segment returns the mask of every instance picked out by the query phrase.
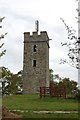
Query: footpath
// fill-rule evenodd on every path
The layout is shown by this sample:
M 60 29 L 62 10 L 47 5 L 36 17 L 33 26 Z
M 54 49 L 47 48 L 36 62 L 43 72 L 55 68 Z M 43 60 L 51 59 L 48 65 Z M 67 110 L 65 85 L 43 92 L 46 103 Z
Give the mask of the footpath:
M 36 114 L 50 114 L 48 113 L 53 114 L 65 114 L 76 113 L 80 113 L 77 111 L 30 111 Z M 25 112 L 29 112 L 29 110 L 8 110 L 11 112 L 19 112 L 24 113 Z

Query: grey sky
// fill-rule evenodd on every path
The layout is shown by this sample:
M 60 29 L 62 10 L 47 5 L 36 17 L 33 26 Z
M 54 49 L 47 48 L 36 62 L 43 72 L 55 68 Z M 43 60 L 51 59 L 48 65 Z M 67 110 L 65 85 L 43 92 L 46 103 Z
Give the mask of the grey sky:
M 5 16 L 5 18 L 2 24 L 3 26 L 3 27 L 0 31 L 4 32 L 8 32 L 7 37 L 6 35 L 4 43 L 5 41 L 4 49 L 5 47 L 7 51 L 5 56 L 0 60 L 0 64 L 4 66 L 9 68 L 12 72 L 16 73 L 20 70 L 23 69 L 23 41 L 24 41 L 23 37 L 23 33 L 26 32 L 30 31 L 31 32 L 35 30 L 35 20 L 37 20 L 38 19 L 40 23 L 39 28 L 40 31 L 47 31 L 50 39 L 52 39 L 52 41 L 50 41 L 50 68 L 52 68 L 56 74 L 58 74 L 62 77 L 69 77 L 74 80 L 77 80 L 78 73 L 76 69 L 71 67 L 67 65 L 61 65 L 59 64 L 60 60 L 60 58 L 65 58 L 67 53 L 67 51 L 65 47 L 61 47 L 61 42 L 63 42 L 67 40 L 67 34 L 63 24 L 61 20 L 60 19 L 61 17 L 64 18 L 67 24 L 74 27 L 76 29 L 77 29 L 77 25 L 76 21 L 75 16 L 77 16 L 76 7 L 77 9 L 77 3 L 74 1 L 76 0 L 0 0 L 0 16 Z

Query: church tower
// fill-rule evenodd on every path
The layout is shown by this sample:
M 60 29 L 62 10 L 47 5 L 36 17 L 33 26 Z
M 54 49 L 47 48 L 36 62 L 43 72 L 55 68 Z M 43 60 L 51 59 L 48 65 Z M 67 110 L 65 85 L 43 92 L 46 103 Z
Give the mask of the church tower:
M 36 29 L 36 32 L 33 32 L 31 36 L 30 33 L 31 32 L 25 32 L 24 35 L 24 53 L 23 68 L 23 89 L 24 93 L 38 93 L 41 86 L 42 87 L 44 86 L 49 87 L 49 39 L 48 35 L 46 31 L 41 31 L 39 36 L 38 34 L 38 32 Z

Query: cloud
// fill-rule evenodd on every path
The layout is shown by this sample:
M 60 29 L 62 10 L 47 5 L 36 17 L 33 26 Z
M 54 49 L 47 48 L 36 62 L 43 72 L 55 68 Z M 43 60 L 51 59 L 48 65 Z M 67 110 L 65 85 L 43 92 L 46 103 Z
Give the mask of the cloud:
M 39 28 L 41 32 L 42 31 L 46 30 L 48 33 L 50 39 L 52 39 L 52 41 L 50 41 L 50 66 L 56 73 L 60 73 L 61 76 L 70 76 L 70 78 L 78 79 L 77 78 L 77 74 L 76 70 L 70 67 L 62 65 L 59 65 L 59 61 L 61 57 L 62 58 L 66 57 L 67 49 L 63 47 L 61 47 L 61 42 L 63 42 L 67 40 L 67 36 L 66 31 L 62 22 L 61 20 L 60 22 L 60 17 L 61 17 L 65 18 L 66 22 L 71 26 L 73 25 L 75 27 L 73 18 L 76 14 L 75 13 L 76 6 L 74 1 L 72 0 L 66 0 L 68 1 L 62 0 L 39 0 L 0 0 L 0 15 L 6 17 L 2 24 L 3 25 L 2 32 L 8 32 L 8 34 L 5 38 L 4 42 L 5 42 L 4 48 L 6 48 L 7 52 L 6 54 L 0 61 L 1 64 L 7 67 L 12 71 L 15 73 L 22 69 L 23 67 L 23 44 L 24 38 L 23 33 L 26 31 L 30 31 L 30 32 L 35 30 L 35 21 L 37 18 L 40 22 Z M 74 73 L 74 77 L 73 75 Z

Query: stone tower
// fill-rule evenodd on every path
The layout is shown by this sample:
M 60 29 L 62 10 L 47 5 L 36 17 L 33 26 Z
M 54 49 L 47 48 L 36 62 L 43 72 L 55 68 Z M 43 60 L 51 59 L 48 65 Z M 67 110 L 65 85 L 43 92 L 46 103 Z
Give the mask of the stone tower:
M 38 33 L 39 32 L 33 32 L 32 36 L 31 34 L 30 36 L 30 32 L 25 32 L 24 35 L 24 54 L 23 69 L 23 87 L 24 93 L 37 93 L 39 92 L 39 88 L 43 86 L 49 86 L 49 38 L 46 31 L 42 31 L 42 33 L 41 31 L 39 36 Z

